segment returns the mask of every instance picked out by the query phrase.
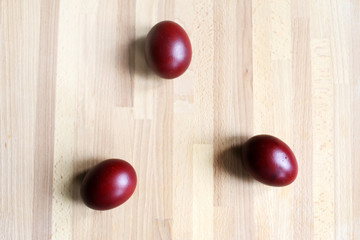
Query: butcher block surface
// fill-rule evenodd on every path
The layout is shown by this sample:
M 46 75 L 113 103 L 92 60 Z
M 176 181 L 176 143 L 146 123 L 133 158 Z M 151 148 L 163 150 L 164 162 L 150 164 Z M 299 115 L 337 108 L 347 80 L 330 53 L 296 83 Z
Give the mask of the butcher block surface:
M 132 240 L 309 240 L 313 239 L 336 240 L 360 240 L 360 1 L 356 0 L 139 0 L 0 0 L 0 239 L 107 240 L 117 239 Z M 289 144 L 298 160 L 299 172 L 296 181 L 285 187 L 269 187 L 253 180 L 242 167 L 238 149 L 249 137 L 262 133 L 274 135 Z M 124 159 L 133 165 L 137 173 L 138 185 L 132 197 L 118 208 L 107 211 L 95 211 L 86 207 L 80 199 L 79 188 L 86 170 L 107 158 Z M 190 36 L 193 52 L 191 67 L 181 76 L 172 80 L 160 79 L 147 68 L 143 50 L 146 35 L 153 25 L 162 20 L 171 20 L 180 24 Z

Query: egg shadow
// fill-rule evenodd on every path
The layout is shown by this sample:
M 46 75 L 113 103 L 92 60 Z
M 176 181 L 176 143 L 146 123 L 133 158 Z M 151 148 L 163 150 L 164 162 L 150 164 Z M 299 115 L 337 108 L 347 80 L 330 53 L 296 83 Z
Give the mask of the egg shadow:
M 67 192 L 67 198 L 75 202 L 81 202 L 80 190 L 81 184 L 85 176 L 92 166 L 94 166 L 97 160 L 91 159 L 87 160 L 77 161 L 74 165 L 73 177 L 68 180 L 67 187 L 68 191 Z
M 128 54 L 129 60 L 129 66 L 131 70 L 131 72 L 133 72 L 137 75 L 144 77 L 148 76 L 151 72 L 147 65 L 145 58 L 145 45 L 146 37 L 144 36 L 133 40 L 129 45 L 129 56 Z
M 80 173 L 75 175 L 72 179 L 71 181 L 70 194 L 69 198 L 70 198 L 74 201 L 79 201 L 81 200 L 80 193 L 80 188 L 82 181 L 84 178 L 87 172 L 88 171 L 84 171 Z
M 221 151 L 216 155 L 215 160 L 215 167 L 229 174 L 234 177 L 238 178 L 246 182 L 253 182 L 253 177 L 248 173 L 244 167 L 243 162 L 243 152 L 244 144 L 246 137 L 239 138 L 231 138 L 230 140 L 224 141 L 230 146 Z

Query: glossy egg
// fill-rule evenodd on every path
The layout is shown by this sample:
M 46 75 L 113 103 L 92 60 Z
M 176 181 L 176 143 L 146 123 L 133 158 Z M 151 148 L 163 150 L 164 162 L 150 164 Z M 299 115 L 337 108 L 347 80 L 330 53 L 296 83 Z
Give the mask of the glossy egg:
M 166 79 L 170 79 L 178 77 L 186 71 L 190 64 L 192 56 L 192 50 L 190 40 L 184 29 L 176 23 L 171 21 L 162 21 L 155 25 L 148 34 L 145 41 L 145 56 L 148 66 L 159 76 Z
M 282 141 L 274 136 L 266 135 L 258 135 L 249 139 L 243 146 L 243 162 L 245 167 L 252 176 L 259 181 L 265 184 L 273 186 L 285 186 L 293 182 L 296 178 L 298 171 L 298 165 L 295 157 L 291 149 Z
M 80 193 L 84 203 L 90 208 L 97 210 L 106 210 L 114 208 L 122 204 L 130 198 L 136 188 L 137 178 L 134 168 L 126 161 L 118 159 L 109 159 L 99 163 L 91 169 L 85 176 L 81 185 Z

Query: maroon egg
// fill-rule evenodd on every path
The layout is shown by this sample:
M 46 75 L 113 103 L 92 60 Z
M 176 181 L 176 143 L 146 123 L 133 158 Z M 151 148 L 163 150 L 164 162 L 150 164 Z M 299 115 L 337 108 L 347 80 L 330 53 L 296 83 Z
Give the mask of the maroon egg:
M 136 188 L 137 180 L 136 173 L 133 167 L 126 161 L 118 159 L 108 159 L 94 166 L 86 175 L 81 185 L 80 194 L 85 204 L 89 207 L 96 210 L 106 210 L 114 208 L 122 204 L 130 198 Z
M 151 29 L 146 38 L 145 45 L 145 55 L 148 66 L 159 76 L 163 78 L 170 79 L 175 78 L 184 73 L 190 64 L 192 53 L 191 43 L 188 36 L 182 27 L 176 23 L 171 21 L 162 21 L 157 24 Z
M 298 167 L 296 159 L 291 149 L 283 142 L 278 138 L 268 135 L 258 135 L 249 139 L 243 146 L 243 162 L 245 167 L 252 176 L 259 181 L 265 184 L 273 186 L 286 186 L 294 181 L 298 172 Z

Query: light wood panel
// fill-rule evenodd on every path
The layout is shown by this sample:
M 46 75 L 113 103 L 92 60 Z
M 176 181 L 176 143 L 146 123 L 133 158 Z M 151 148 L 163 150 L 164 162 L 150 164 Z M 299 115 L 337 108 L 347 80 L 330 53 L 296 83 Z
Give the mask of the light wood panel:
M 360 239 L 360 123 L 360 2 L 356 0 L 302 0 L 182 1 L 150 0 L 140 1 L 0 0 L 0 239 L 179 239 L 183 240 L 266 239 Z M 299 174 L 295 183 L 283 188 L 271 188 L 254 181 L 242 168 L 238 161 L 239 145 L 251 136 L 260 133 L 272 134 L 284 140 L 293 149 L 299 164 Z M 134 166 L 138 175 L 138 186 L 130 200 L 114 210 L 103 212 L 93 211 L 83 205 L 79 196 L 79 186 L 86 170 L 106 158 L 123 158 Z M 143 54 L 144 38 L 153 25 L 164 19 L 174 20 L 185 28 L 192 42 L 193 58 L 189 69 L 179 78 L 172 80 L 159 79 L 147 69 Z

